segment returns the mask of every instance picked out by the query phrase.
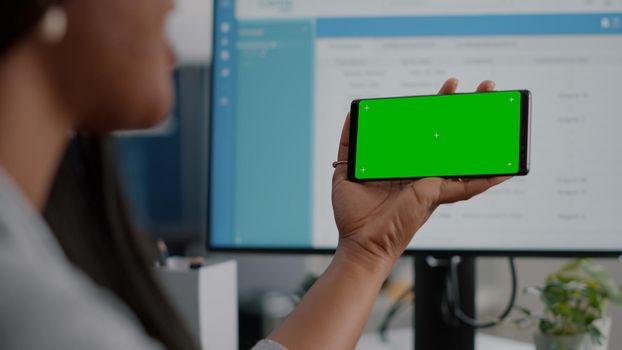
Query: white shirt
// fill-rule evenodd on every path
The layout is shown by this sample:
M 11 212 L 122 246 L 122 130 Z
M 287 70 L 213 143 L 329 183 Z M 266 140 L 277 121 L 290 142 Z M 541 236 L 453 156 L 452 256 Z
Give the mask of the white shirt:
M 150 350 L 163 349 L 162 345 L 156 342 L 145 333 L 141 325 L 129 308 L 110 292 L 96 285 L 85 274 L 70 263 L 39 213 L 26 202 L 23 195 L 0 168 L 0 348 L 5 350 L 42 349 L 56 350 L 89 349 L 93 350 L 114 349 Z M 273 342 L 263 341 L 253 350 L 284 350 L 281 346 Z

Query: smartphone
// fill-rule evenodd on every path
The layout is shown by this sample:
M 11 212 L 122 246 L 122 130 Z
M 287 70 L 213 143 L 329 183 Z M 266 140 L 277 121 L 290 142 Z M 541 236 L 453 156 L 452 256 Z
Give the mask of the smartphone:
M 515 175 L 525 175 L 529 172 L 531 93 L 526 90 L 385 98 L 361 99 L 352 102 L 349 146 L 348 177 L 352 181 L 403 180 L 430 177 L 456 177 L 460 178 Z

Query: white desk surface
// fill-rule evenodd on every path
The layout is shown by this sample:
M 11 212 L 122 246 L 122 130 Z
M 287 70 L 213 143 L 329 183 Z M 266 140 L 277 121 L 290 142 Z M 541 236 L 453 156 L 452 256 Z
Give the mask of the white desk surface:
M 399 329 L 390 331 L 388 335 L 388 342 L 384 344 L 377 333 L 368 333 L 363 335 L 356 349 L 359 350 L 397 350 L 412 349 L 414 342 L 412 329 Z M 507 350 L 534 350 L 534 346 L 531 344 L 519 342 L 512 340 L 478 333 L 476 336 L 476 350 L 496 350 L 500 349 Z M 450 349 L 453 350 L 460 350 L 458 349 Z

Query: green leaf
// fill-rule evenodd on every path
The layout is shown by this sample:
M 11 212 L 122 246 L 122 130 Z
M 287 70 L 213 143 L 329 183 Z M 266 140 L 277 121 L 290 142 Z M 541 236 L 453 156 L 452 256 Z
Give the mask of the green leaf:
M 532 315 L 532 314 L 531 310 L 526 307 L 520 306 L 521 305 L 517 305 L 513 308 L 515 309 L 519 312 L 528 317 L 531 317 Z
M 602 345 L 602 341 L 605 338 L 599 328 L 593 325 L 591 325 L 587 327 L 587 331 L 590 336 L 592 343 L 600 345 Z
M 587 259 L 574 259 L 562 266 L 559 271 L 560 273 L 563 272 L 575 271 L 580 267 L 583 262 L 589 260 Z
M 545 334 L 553 334 L 553 332 L 552 332 L 555 327 L 555 325 L 551 322 L 547 320 L 541 320 L 539 324 L 539 328 L 542 333 Z
M 597 327 L 593 323 L 597 320 L 602 318 L 606 309 L 609 300 L 622 304 L 622 288 L 609 275 L 603 266 L 594 264 L 587 259 L 575 259 L 562 266 L 559 271 L 547 275 L 544 286 L 536 286 L 523 289 L 524 293 L 538 296 L 544 307 L 543 313 L 535 313 L 529 309 L 521 306 L 514 308 L 523 316 L 513 323 L 523 326 L 527 321 L 538 322 L 538 327 L 543 334 L 558 335 L 569 335 L 583 333 L 587 333 L 595 339 L 602 335 Z

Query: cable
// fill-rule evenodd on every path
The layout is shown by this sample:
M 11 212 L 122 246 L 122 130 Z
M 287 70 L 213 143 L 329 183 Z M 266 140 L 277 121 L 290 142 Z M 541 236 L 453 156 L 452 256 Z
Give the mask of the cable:
M 473 328 L 490 328 L 496 326 L 507 318 L 513 309 L 516 300 L 517 288 L 517 276 L 514 258 L 509 256 L 509 263 L 511 278 L 511 295 L 510 300 L 506 308 L 500 316 L 492 321 L 484 322 L 478 320 L 468 315 L 462 310 L 461 306 L 459 290 L 458 268 L 461 261 L 460 257 L 452 257 L 450 264 L 449 277 L 447 281 L 446 292 L 448 305 L 453 311 L 453 316 L 462 323 Z
M 445 283 L 445 291 L 443 294 L 443 301 L 441 304 L 441 311 L 444 319 L 447 324 L 453 326 L 457 326 L 461 323 L 473 328 L 481 329 L 494 327 L 507 318 L 513 309 L 515 304 L 517 292 L 517 275 L 514 258 L 509 256 L 509 263 L 511 278 L 511 293 L 510 300 L 506 308 L 499 317 L 491 321 L 483 322 L 475 319 L 464 312 L 461 307 L 459 279 L 458 268 L 461 262 L 460 257 L 456 256 L 450 259 L 449 263 L 443 265 L 443 261 L 435 259 L 433 261 L 427 260 L 431 267 L 449 266 L 449 270 L 446 274 Z M 387 332 L 391 321 L 404 305 L 405 306 L 409 304 L 402 301 L 414 292 L 414 284 L 413 287 L 406 290 L 399 296 L 389 309 L 379 328 L 379 333 L 382 341 L 387 342 Z
M 388 311 L 380 326 L 378 331 L 383 342 L 388 342 L 387 333 L 388 329 L 391 321 L 397 313 L 402 307 L 411 304 L 409 303 L 402 303 L 403 300 L 414 293 L 414 285 L 407 289 L 401 294 L 400 294 L 396 300 L 391 306 Z

